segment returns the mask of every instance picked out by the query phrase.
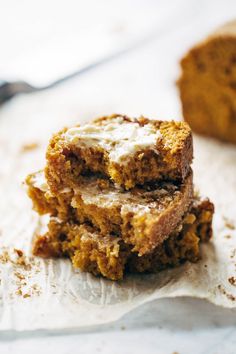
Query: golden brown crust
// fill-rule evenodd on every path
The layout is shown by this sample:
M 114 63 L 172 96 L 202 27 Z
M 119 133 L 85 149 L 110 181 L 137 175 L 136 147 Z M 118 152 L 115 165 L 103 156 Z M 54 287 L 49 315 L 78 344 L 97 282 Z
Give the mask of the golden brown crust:
M 127 189 L 131 188 L 138 184 L 143 184 L 149 181 L 162 180 L 160 179 L 182 180 L 188 174 L 193 155 L 192 144 L 192 135 L 189 126 L 183 122 L 170 122 L 150 120 L 146 118 L 132 119 L 126 116 L 116 115 L 96 119 L 92 124 L 99 127 L 108 124 L 118 117 L 127 122 L 138 124 L 142 127 L 148 124 L 152 125 L 161 134 L 161 138 L 156 141 L 155 149 L 151 148 L 142 148 L 132 155 L 129 156 L 129 161 L 125 165 L 111 160 L 106 150 L 96 146 L 85 147 L 68 142 L 65 138 L 66 129 L 55 135 L 51 140 L 46 154 L 47 160 L 47 165 L 45 169 L 45 174 L 51 189 L 55 193 L 67 186 L 73 187 L 78 183 L 78 179 L 81 174 L 85 174 L 89 171 L 93 173 L 100 173 L 110 178 L 117 184 Z
M 124 222 L 122 226 L 122 236 L 126 243 L 134 245 L 133 250 L 137 252 L 141 255 L 147 254 L 153 251 L 153 249 L 162 244 L 164 240 L 168 238 L 169 234 L 176 228 L 183 216 L 188 210 L 193 198 L 193 192 L 192 173 L 180 187 L 180 192 L 175 193 L 175 197 L 166 204 L 159 214 L 148 214 L 144 216 L 138 216 L 129 214 L 124 218 Z M 134 226 L 132 232 L 130 232 L 129 226 Z
M 236 60 L 236 22 L 234 21 L 220 28 L 211 35 L 205 40 L 191 49 L 181 61 L 182 74 L 178 82 L 184 118 L 195 132 L 205 135 L 214 137 L 224 141 L 236 143 L 236 74 L 235 66 Z
M 88 222 L 99 229 L 101 233 L 105 235 L 109 233 L 120 234 L 126 243 L 133 245 L 133 249 L 141 255 L 151 252 L 156 246 L 162 243 L 177 226 L 188 209 L 192 202 L 193 194 L 192 171 L 182 184 L 166 182 L 154 184 L 149 184 L 142 187 L 137 187 L 129 191 L 117 190 L 108 179 L 101 179 L 93 177 L 81 177 L 80 183 L 75 190 L 58 194 L 57 198 L 52 196 L 49 191 L 43 192 L 33 183 L 37 176 L 37 172 L 33 178 L 28 178 L 27 182 L 29 189 L 29 194 L 32 199 L 35 210 L 55 216 L 65 221 L 70 220 L 81 223 Z
M 180 224 L 161 245 L 155 248 L 152 253 L 140 257 L 136 252 L 132 252 L 130 246 L 126 244 L 120 237 L 109 235 L 101 235 L 95 228 L 85 224 L 79 225 L 69 222 L 61 222 L 57 219 L 51 218 L 48 231 L 45 236 L 37 236 L 34 242 L 33 253 L 38 256 L 45 257 L 60 257 L 65 256 L 70 257 L 73 263 L 74 267 L 79 268 L 83 271 L 88 271 L 96 275 L 100 274 L 110 279 L 115 280 L 122 279 L 125 271 L 130 272 L 155 272 L 170 267 L 176 266 L 187 260 L 194 262 L 199 258 L 199 241 L 207 241 L 211 236 L 212 232 L 211 227 L 214 208 L 212 204 L 209 200 L 201 201 L 195 200 L 194 207 L 185 215 Z

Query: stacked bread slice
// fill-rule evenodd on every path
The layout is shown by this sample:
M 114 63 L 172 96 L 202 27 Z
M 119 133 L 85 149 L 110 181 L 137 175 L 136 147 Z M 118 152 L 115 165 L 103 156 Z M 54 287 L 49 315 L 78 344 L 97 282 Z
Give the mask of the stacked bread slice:
M 185 122 L 169 122 L 150 120 L 145 118 L 133 119 L 118 114 L 98 119 L 88 124 L 64 129 L 52 137 L 47 150 L 47 162 L 45 170 L 29 175 L 26 180 L 29 195 L 33 202 L 34 209 L 40 214 L 50 214 L 50 219 L 46 234 L 36 236 L 33 247 L 33 254 L 44 257 L 70 257 L 74 266 L 97 275 L 100 274 L 112 280 L 121 280 L 125 272 L 152 272 L 179 265 L 185 261 L 196 261 L 200 255 L 199 243 L 210 239 L 212 232 L 211 226 L 214 209 L 213 205 L 208 199 L 202 200 L 194 195 L 193 186 L 193 174 L 190 166 L 192 161 L 193 154 L 191 129 Z

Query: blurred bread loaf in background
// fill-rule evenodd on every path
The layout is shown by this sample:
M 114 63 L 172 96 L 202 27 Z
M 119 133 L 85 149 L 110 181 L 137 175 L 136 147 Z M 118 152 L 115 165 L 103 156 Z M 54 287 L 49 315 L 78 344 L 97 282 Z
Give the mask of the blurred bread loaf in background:
M 181 66 L 182 72 L 178 82 L 183 113 L 184 118 L 195 132 L 201 134 L 214 137 L 226 142 L 236 143 L 236 20 L 228 23 L 218 29 L 203 41 L 192 48 L 181 60 Z

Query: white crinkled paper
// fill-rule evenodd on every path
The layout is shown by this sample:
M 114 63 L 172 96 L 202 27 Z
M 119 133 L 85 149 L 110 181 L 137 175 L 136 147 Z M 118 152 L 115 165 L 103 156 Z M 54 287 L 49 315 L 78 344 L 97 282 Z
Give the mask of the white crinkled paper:
M 214 222 L 214 239 L 209 244 L 202 246 L 202 260 L 195 264 L 188 263 L 178 268 L 151 275 L 129 275 L 123 281 L 113 282 L 74 270 L 68 260 L 43 260 L 37 257 L 29 260 L 32 236 L 42 228 L 42 221 L 31 208 L 31 203 L 27 196 L 22 182 L 27 174 L 43 167 L 46 145 L 52 131 L 56 131 L 66 124 L 63 110 L 54 114 L 50 114 L 50 101 L 46 110 L 42 107 L 39 115 L 36 95 L 32 102 L 35 108 L 26 108 L 21 97 L 1 111 L 0 118 L 0 250 L 0 326 L 2 330 L 14 329 L 19 330 L 71 328 L 102 324 L 116 320 L 132 309 L 150 300 L 167 297 L 189 296 L 207 299 L 217 305 L 231 308 L 236 307 L 236 264 L 236 230 L 234 230 L 236 210 L 235 198 L 236 194 L 236 147 L 195 136 L 194 180 L 197 188 L 201 189 L 201 194 L 209 196 L 216 206 Z M 17 264 L 19 256 L 14 249 L 23 250 L 26 255 L 25 263 L 21 265 Z M 37 148 L 28 149 L 25 144 L 39 143 Z M 4 251 L 7 251 L 11 260 L 4 261 Z

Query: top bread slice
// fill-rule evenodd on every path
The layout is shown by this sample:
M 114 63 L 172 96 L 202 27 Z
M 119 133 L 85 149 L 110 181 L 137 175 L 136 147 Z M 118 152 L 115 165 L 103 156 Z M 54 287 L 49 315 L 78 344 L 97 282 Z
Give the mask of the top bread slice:
M 45 171 L 47 181 L 54 194 L 67 187 L 76 187 L 80 175 L 91 173 L 100 174 L 109 178 L 117 185 L 128 190 L 136 185 L 142 185 L 148 182 L 162 180 L 182 181 L 188 175 L 193 156 L 192 137 L 191 131 L 187 123 L 183 122 L 150 120 L 143 117 L 133 119 L 120 115 L 114 115 L 103 117 L 82 126 L 76 126 L 72 128 L 66 128 L 55 135 L 51 140 L 47 150 L 47 165 Z

